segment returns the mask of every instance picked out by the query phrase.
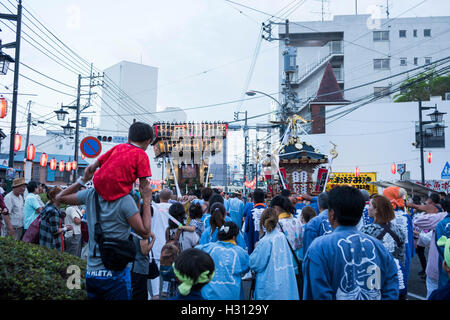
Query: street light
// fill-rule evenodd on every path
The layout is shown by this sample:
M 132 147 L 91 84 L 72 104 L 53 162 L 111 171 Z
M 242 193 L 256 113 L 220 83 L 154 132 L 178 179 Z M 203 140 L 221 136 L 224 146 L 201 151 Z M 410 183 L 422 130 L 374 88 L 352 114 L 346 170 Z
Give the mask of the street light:
M 443 126 L 438 123 L 434 125 L 436 126 L 430 128 L 430 129 L 432 133 L 433 137 L 440 137 L 444 136 L 444 129 L 448 127 L 447 126 Z
M 427 115 L 430 116 L 432 122 L 442 122 L 443 118 L 443 115 L 447 113 L 443 112 L 441 112 L 437 111 L 437 107 L 435 104 L 435 108 L 436 108 L 434 112 L 430 114 Z
M 60 126 L 63 128 L 65 136 L 66 135 L 72 135 L 73 133 L 73 131 L 74 127 L 70 125 L 70 120 L 68 120 L 68 122 L 66 126 Z
M 14 59 L 8 55 L 0 51 L 0 74 L 2 75 L 6 75 L 9 68 L 9 64 L 14 62 Z
M 54 111 L 57 115 L 57 120 L 60 121 L 64 121 L 66 113 L 67 115 L 68 113 L 68 112 L 64 110 L 63 109 L 61 106 L 60 110 Z

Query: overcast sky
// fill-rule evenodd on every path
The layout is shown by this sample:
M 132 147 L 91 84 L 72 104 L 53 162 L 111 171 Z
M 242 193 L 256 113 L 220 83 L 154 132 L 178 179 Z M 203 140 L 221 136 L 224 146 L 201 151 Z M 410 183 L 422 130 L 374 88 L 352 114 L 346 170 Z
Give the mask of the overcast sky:
M 262 23 L 268 19 L 268 15 L 222 0 L 175 0 L 157 1 L 131 0 L 125 1 L 89 0 L 68 1 L 34 0 L 24 0 L 23 5 L 75 52 L 101 70 L 119 62 L 125 60 L 157 67 L 159 73 L 157 99 L 158 107 L 171 107 L 190 108 L 240 99 L 245 86 Z M 263 41 L 256 63 L 249 88 L 270 93 L 278 92 L 278 43 Z M 321 20 L 322 1 L 313 0 L 236 0 L 235 2 L 272 14 L 289 5 L 304 3 L 287 17 L 292 21 Z M 61 103 L 69 104 L 74 99 L 47 89 L 21 77 L 18 92 L 34 94 L 38 96 L 20 96 L 19 102 L 24 108 L 29 100 L 35 102 L 32 106 L 33 116 L 37 118 L 50 113 Z M 390 17 L 400 16 L 405 17 L 450 15 L 450 0 L 390 0 Z M 34 68 L 60 81 L 76 87 L 78 77 L 51 60 L 22 40 L 21 61 Z M 237 110 L 238 102 L 217 107 L 187 112 L 189 120 L 233 120 L 233 112 Z M 324 3 L 325 19 L 330 20 L 334 15 L 355 14 L 355 0 L 330 0 Z M 270 99 L 264 98 L 243 103 L 241 111 L 247 110 L 249 117 L 269 111 Z M 21 73 L 36 80 L 65 92 L 75 94 L 75 90 L 45 78 L 22 66 Z M 386 1 L 358 0 L 358 14 L 371 13 L 376 5 L 385 5 Z M 12 90 L 13 72 L 0 77 L 0 92 L 8 92 L 4 86 Z M 15 36 L 8 28 L 0 23 L 2 43 L 13 41 Z M 25 111 L 19 106 L 18 119 L 18 132 L 25 133 Z M 48 48 L 46 43 L 36 37 L 27 27 L 23 26 L 24 32 Z M 0 121 L 1 127 L 9 133 L 9 117 Z M 0 1 L 15 12 L 8 0 Z M 251 123 L 264 122 L 265 117 L 250 121 Z M 3 49 L 10 55 L 14 56 L 14 49 Z M 37 31 L 30 21 L 24 18 L 24 22 Z M 4 6 L 0 6 L 0 12 L 7 12 Z M 55 118 L 48 120 L 56 123 Z M 37 128 L 31 132 L 38 133 Z M 408 10 L 418 4 L 416 8 Z

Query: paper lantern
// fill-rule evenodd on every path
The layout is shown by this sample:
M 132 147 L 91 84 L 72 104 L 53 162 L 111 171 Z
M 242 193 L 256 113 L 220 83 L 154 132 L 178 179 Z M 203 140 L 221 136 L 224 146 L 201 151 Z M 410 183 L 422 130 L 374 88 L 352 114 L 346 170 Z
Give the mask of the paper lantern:
M 77 169 L 77 161 L 73 160 L 75 161 L 72 161 L 72 169 L 75 170 Z
M 48 157 L 46 153 L 42 153 L 40 159 L 40 165 L 43 167 L 47 166 L 47 163 Z
M 7 100 L 5 98 L 1 97 L 0 100 L 0 118 L 5 118 L 7 114 Z
M 359 167 L 356 167 L 355 170 L 355 177 L 359 177 L 360 173 L 360 171 Z
M 428 151 L 427 158 L 428 163 L 431 163 L 432 158 L 432 154 L 433 153 L 429 152 Z
M 21 147 L 22 137 L 21 135 L 16 133 L 15 135 L 14 144 L 14 151 L 19 151 Z
M 84 161 L 85 157 L 84 154 L 81 153 L 81 157 L 80 155 L 81 159 L 83 159 Z
M 27 160 L 32 161 L 34 160 L 35 156 L 35 152 L 36 150 L 34 145 L 32 144 L 31 144 L 27 147 L 27 151 L 26 156 Z
M 391 166 L 391 170 L 392 174 L 395 174 L 397 172 L 397 168 L 395 163 L 394 162 Z
M 71 166 L 72 164 L 69 160 L 66 164 L 66 171 L 70 172 L 72 170 Z
M 52 158 L 50 162 L 50 168 L 51 170 L 55 170 L 57 166 L 57 162 L 55 158 Z
M 63 172 L 64 170 L 64 161 L 61 160 L 59 163 L 59 167 L 58 168 L 60 172 Z

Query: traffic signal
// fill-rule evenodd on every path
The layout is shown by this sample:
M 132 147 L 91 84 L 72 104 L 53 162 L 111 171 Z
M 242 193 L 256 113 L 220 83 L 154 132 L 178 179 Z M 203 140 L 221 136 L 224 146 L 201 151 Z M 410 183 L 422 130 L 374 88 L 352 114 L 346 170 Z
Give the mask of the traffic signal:
M 112 136 L 98 136 L 97 139 L 103 142 L 111 142 L 112 140 Z

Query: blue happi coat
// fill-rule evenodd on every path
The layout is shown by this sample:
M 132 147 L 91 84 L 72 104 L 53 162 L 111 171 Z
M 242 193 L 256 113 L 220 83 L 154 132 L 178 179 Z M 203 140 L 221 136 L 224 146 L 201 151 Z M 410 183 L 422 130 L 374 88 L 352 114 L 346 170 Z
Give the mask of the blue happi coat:
M 242 226 L 242 220 L 244 213 L 244 205 L 243 201 L 242 201 L 237 198 L 232 198 L 228 200 L 228 209 L 229 215 L 234 223 L 238 226 L 240 230 Z
M 413 228 L 412 218 L 410 216 L 400 209 L 394 211 L 395 213 L 395 219 L 390 222 L 397 224 L 403 232 L 405 236 L 405 258 L 404 263 L 400 263 L 400 265 L 403 276 L 405 288 L 400 290 L 400 294 L 404 295 L 407 294 L 407 286 L 409 277 L 411 260 L 415 253 L 414 237 Z
M 263 238 L 259 240 L 258 244 L 250 256 L 250 268 L 256 273 L 255 300 L 298 300 L 299 296 L 294 269 L 294 259 L 284 234 L 276 229 L 271 232 L 266 234 Z
M 392 256 L 380 241 L 366 234 L 359 232 L 356 227 L 340 226 L 333 233 L 315 239 L 306 253 L 303 262 L 304 285 L 303 298 L 307 300 L 373 300 L 398 299 L 399 293 L 399 288 L 396 264 Z
M 246 241 L 249 255 L 252 253 L 255 247 L 256 241 L 257 243 L 259 239 L 260 219 L 262 213 L 267 207 L 263 204 L 258 204 L 247 214 L 245 222 L 244 233 L 244 237 Z
M 211 226 L 208 226 L 204 231 L 200 239 L 199 244 L 205 244 L 218 241 L 218 228 L 216 228 L 214 232 L 211 235 Z M 236 242 L 238 246 L 244 249 L 247 249 L 246 244 L 242 235 L 240 231 L 237 237 Z
M 439 288 L 445 287 L 450 279 L 447 273 L 443 270 L 442 265 L 444 258 L 444 247 L 436 245 L 439 255 L 438 267 L 439 273 L 438 289 Z M 436 242 L 443 236 L 447 236 L 445 237 L 450 238 L 450 212 L 446 217 L 437 224 L 435 231 L 435 239 L 432 240 Z
M 320 236 L 334 232 L 330 224 L 328 218 L 328 208 L 327 210 L 322 211 L 319 215 L 313 218 L 307 223 L 305 227 L 304 232 L 302 243 L 303 249 L 303 254 L 306 254 L 307 250 L 311 244 L 314 239 Z
M 229 242 L 218 241 L 196 246 L 196 248 L 204 251 L 210 255 L 214 261 L 215 267 L 215 272 L 214 276 L 209 283 L 202 288 L 202 295 L 208 300 L 243 300 L 244 298 L 241 278 L 245 273 L 249 271 L 249 256 L 246 250 Z

